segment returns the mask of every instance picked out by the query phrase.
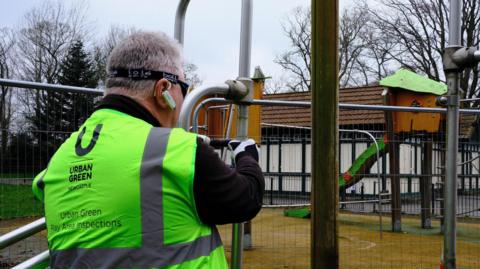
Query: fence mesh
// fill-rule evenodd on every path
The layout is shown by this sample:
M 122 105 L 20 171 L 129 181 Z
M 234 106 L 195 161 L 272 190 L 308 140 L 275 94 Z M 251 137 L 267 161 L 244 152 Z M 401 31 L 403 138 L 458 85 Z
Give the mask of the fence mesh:
M 76 93 L 70 93 L 62 91 L 51 91 L 28 89 L 9 88 L 13 94 L 11 107 L 12 111 L 12 119 L 9 125 L 2 124 L 1 133 L 0 168 L 0 234 L 3 234 L 43 216 L 43 205 L 34 198 L 31 187 L 32 180 L 39 172 L 46 168 L 50 158 L 61 144 L 73 131 L 77 130 L 92 111 L 98 97 L 90 94 Z M 0 251 L 0 267 L 9 268 L 13 265 L 42 252 L 47 249 L 46 232 L 42 232 L 7 248 Z
M 442 249 L 443 182 L 445 155 L 445 126 L 440 124 L 436 132 L 414 131 L 392 132 L 386 123 L 387 113 L 364 110 L 349 110 L 340 114 L 338 159 L 339 163 L 339 196 L 340 268 L 438 268 L 441 259 Z M 280 124 L 263 121 L 262 126 L 262 136 L 254 138 L 261 143 L 261 166 L 265 176 L 264 208 L 251 223 L 251 248 L 245 251 L 244 268 L 310 268 L 310 225 L 309 212 L 310 192 L 312 164 L 311 159 L 311 131 L 309 127 L 292 124 Z M 0 168 L 0 233 L 4 233 L 40 217 L 43 213 L 42 205 L 33 198 L 30 185 L 33 177 L 45 167 L 54 151 L 70 133 L 78 128 L 85 118 L 92 112 L 98 97 L 87 94 L 69 94 L 36 90 L 11 89 L 15 91 L 14 101 L 16 110 L 11 126 L 2 129 L 2 144 Z M 479 188 L 480 146 L 468 131 L 461 128 L 458 158 L 458 217 L 457 261 L 460 268 L 480 268 L 480 192 Z M 46 249 L 45 231 L 31 238 L 6 249 L 0 251 L 1 265 L 6 268 Z M 224 225 L 219 227 L 229 258 L 230 253 L 232 225 Z M 370 136 L 353 130 L 368 131 L 380 145 L 380 157 L 377 161 L 375 146 Z M 372 121 L 372 112 L 384 115 L 383 121 Z M 467 117 L 461 117 L 461 124 L 471 125 Z M 400 190 L 400 197 L 392 195 L 396 187 Z M 344 119 L 355 116 L 354 121 Z M 205 120 L 200 126 L 207 125 Z M 281 108 L 275 108 L 280 114 Z

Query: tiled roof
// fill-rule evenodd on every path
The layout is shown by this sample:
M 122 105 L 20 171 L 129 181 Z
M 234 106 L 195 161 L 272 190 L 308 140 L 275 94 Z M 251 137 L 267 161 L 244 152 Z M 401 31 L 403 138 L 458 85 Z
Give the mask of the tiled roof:
M 269 124 L 287 125 L 309 127 L 311 126 L 311 116 L 309 108 L 275 107 L 270 107 L 264 106 L 262 109 L 262 122 Z M 381 94 L 384 88 L 377 86 L 372 87 L 350 88 L 340 89 L 340 94 L 339 99 L 340 103 L 368 104 L 369 105 L 379 105 L 383 104 Z M 384 113 L 381 111 L 357 110 L 340 110 L 340 125 L 363 124 L 384 124 Z M 269 100 L 307 101 L 311 101 L 311 92 L 297 92 L 295 93 L 285 93 L 264 95 L 264 99 Z
M 303 127 L 311 127 L 311 116 L 309 108 L 274 107 L 262 106 L 262 123 L 277 125 L 283 125 Z M 370 86 L 372 87 L 349 88 L 339 89 L 339 103 L 345 103 L 375 105 L 383 105 L 383 99 L 381 95 L 384 87 L 378 86 Z M 340 127 L 350 125 L 379 124 L 385 124 L 384 111 L 360 110 L 348 110 L 340 109 L 339 120 Z M 268 94 L 263 97 L 266 100 L 310 101 L 311 101 L 311 92 L 295 92 L 291 93 Z M 473 126 L 476 120 L 476 115 L 471 115 L 461 114 L 460 119 L 459 134 L 461 138 L 470 138 L 474 130 Z

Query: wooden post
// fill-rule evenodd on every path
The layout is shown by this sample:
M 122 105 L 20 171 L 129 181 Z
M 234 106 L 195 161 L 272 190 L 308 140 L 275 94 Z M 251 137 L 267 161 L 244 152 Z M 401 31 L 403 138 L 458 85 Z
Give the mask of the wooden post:
M 387 129 L 387 135 L 389 158 L 389 170 L 391 185 L 391 207 L 392 229 L 393 232 L 401 232 L 401 190 L 399 172 L 399 142 L 397 141 L 398 137 L 394 134 L 394 112 L 388 111 L 385 114 Z M 385 103 L 388 105 L 393 105 L 393 98 L 390 90 L 385 96 Z
M 431 206 L 432 194 L 431 190 L 432 178 L 432 141 L 424 141 L 422 149 L 422 163 L 421 168 L 422 176 L 420 179 L 421 206 L 421 227 L 424 229 L 428 229 L 432 228 L 431 223 Z
M 391 140 L 389 138 L 389 158 L 390 168 L 391 190 L 391 206 L 392 228 L 392 232 L 401 232 L 401 193 L 399 171 L 399 145 L 398 141 L 394 141 L 397 137 L 392 133 Z
M 312 0 L 311 4 L 312 16 L 312 50 L 311 60 L 312 70 L 311 74 L 312 82 L 311 86 L 312 94 L 312 181 L 311 210 L 312 214 L 311 237 L 311 268 L 318 269 L 339 269 L 337 220 L 338 210 L 338 0 L 329 1 L 319 0 Z

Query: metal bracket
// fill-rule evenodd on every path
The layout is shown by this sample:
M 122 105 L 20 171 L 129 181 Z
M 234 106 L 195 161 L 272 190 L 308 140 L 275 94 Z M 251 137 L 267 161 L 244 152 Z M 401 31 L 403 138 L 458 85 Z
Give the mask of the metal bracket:
M 445 72 L 461 72 L 465 68 L 474 67 L 480 60 L 480 51 L 473 47 L 449 46 L 445 50 L 443 57 L 443 63 Z
M 463 68 L 457 64 L 458 63 L 454 61 L 453 56 L 454 53 L 463 48 L 464 47 L 458 46 L 450 46 L 446 48 L 442 57 L 443 59 L 443 64 L 444 70 L 446 73 L 451 72 L 459 72 L 464 69 Z
M 466 48 L 468 47 L 464 47 L 464 48 L 459 49 L 453 53 L 452 58 L 455 63 L 460 66 L 465 68 L 472 67 L 473 67 L 478 63 L 479 59 L 476 59 L 476 53 L 478 53 L 476 48 L 472 47 Z
M 225 98 L 233 101 L 236 103 L 251 103 L 253 100 L 253 82 L 251 79 L 247 78 L 239 78 L 236 80 L 228 80 L 225 82 L 229 87 L 229 91 L 225 97 Z

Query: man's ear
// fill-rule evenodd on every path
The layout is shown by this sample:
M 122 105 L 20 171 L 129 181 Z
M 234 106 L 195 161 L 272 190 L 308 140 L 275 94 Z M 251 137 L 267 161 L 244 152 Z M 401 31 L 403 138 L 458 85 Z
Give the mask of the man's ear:
M 169 90 L 171 87 L 171 82 L 165 79 L 161 79 L 155 83 L 153 95 L 155 103 L 161 107 L 163 109 L 169 109 L 170 107 L 166 100 L 165 99 L 162 95 L 163 91 Z

